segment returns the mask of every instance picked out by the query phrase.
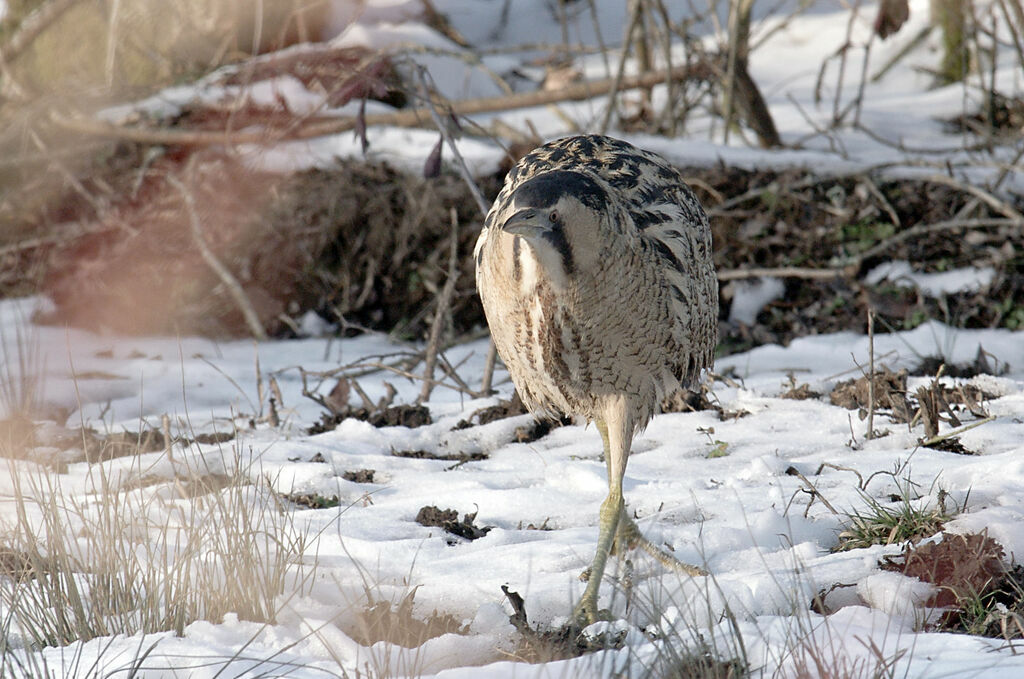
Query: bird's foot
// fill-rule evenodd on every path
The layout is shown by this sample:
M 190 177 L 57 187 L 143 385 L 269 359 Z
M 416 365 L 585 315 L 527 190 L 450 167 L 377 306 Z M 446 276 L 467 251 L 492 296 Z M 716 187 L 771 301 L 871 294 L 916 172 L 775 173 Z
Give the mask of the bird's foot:
M 705 576 L 710 575 L 706 570 L 683 562 L 654 544 L 644 536 L 632 518 L 623 510 L 618 524 L 615 542 L 615 549 L 633 549 L 637 548 L 641 549 L 653 557 L 670 570 L 692 576 Z
M 593 600 L 586 596 L 575 606 L 569 625 L 572 630 L 580 631 L 586 627 L 600 621 L 609 621 L 612 619 L 611 612 L 606 609 L 598 610 L 595 596 Z

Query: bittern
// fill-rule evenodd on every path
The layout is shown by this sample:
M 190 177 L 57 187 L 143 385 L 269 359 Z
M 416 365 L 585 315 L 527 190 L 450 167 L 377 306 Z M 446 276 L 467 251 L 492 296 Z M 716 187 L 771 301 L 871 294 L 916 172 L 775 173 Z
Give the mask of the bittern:
M 673 569 L 695 576 L 706 572 L 681 562 L 646 540 L 625 510 L 622 484 L 633 437 L 647 425 L 665 395 L 696 384 L 712 363 L 717 334 L 718 296 L 708 217 L 678 171 L 657 155 L 610 137 L 587 135 L 559 139 L 535 149 L 512 168 L 486 219 L 475 249 L 477 284 L 494 343 L 525 405 L 533 412 L 551 415 L 578 415 L 595 422 L 603 441 L 610 490 L 600 509 L 598 542 L 584 594 L 574 612 L 574 622 L 585 625 L 597 621 L 599 589 L 611 547 L 639 546 Z

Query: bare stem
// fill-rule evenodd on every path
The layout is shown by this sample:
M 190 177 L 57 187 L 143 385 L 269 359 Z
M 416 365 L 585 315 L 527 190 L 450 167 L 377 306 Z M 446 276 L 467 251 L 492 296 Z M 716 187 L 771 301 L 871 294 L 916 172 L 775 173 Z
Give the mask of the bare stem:
M 868 404 L 868 411 L 867 432 L 866 437 L 869 441 L 874 438 L 874 428 L 873 426 L 875 402 L 874 397 L 875 357 L 874 352 L 874 334 L 873 330 L 874 320 L 874 314 L 873 309 L 868 308 L 867 315 L 869 346 Z
M 447 279 L 437 298 L 437 306 L 426 350 L 423 383 L 418 401 L 422 403 L 428 400 L 434 385 L 433 378 L 440 346 L 441 330 L 444 325 L 444 320 L 449 311 L 459 272 L 458 263 L 458 218 L 456 210 L 453 206 L 450 211 L 451 225 L 451 243 L 449 257 Z
M 265 330 L 241 285 L 227 267 L 220 261 L 207 244 L 194 198 L 186 186 L 178 179 L 169 173 L 165 178 L 181 195 L 188 213 L 193 237 L 203 259 L 219 278 L 240 310 L 251 333 L 254 338 L 261 341 L 268 339 Z

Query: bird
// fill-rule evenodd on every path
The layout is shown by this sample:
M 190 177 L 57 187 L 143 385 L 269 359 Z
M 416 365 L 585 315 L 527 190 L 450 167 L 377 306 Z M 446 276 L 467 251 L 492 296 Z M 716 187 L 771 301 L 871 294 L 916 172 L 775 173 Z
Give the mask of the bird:
M 708 217 L 682 175 L 661 156 L 605 135 L 577 135 L 551 141 L 526 154 L 511 170 L 487 215 L 474 249 L 476 283 L 493 341 L 525 406 L 541 416 L 580 416 L 595 423 L 603 441 L 609 491 L 599 510 L 597 547 L 583 594 L 570 619 L 583 627 L 608 615 L 598 609 L 599 588 L 611 550 L 639 546 L 669 567 L 692 576 L 708 575 L 702 568 L 682 563 L 647 540 L 626 512 L 622 487 L 632 439 L 649 424 L 664 396 L 697 385 L 712 364 L 717 337 L 718 287 L 712 257 L 712 239 Z

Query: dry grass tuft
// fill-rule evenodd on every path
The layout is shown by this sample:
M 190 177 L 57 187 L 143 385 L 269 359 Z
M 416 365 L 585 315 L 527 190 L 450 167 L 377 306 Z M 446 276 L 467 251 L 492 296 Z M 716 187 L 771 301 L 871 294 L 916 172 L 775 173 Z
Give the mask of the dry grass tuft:
M 359 612 L 353 625 L 348 631 L 351 637 L 364 646 L 371 646 L 378 642 L 383 641 L 405 648 L 417 648 L 430 639 L 446 634 L 467 634 L 469 630 L 449 613 L 440 613 L 435 610 L 424 620 L 416 619 L 412 613 L 416 589 L 409 591 L 397 605 L 385 600 L 375 600 L 370 598 L 368 604 Z
M 305 573 L 301 560 L 308 544 L 307 537 L 297 532 L 265 483 L 251 483 L 249 470 L 236 463 L 229 475 L 207 475 L 196 469 L 173 481 L 140 486 L 109 476 L 102 465 L 92 466 L 85 494 L 66 487 L 64 478 L 11 464 L 14 495 L 1 499 L 13 509 L 13 519 L 0 526 L 6 548 L 1 563 L 7 577 L 0 579 L 0 609 L 7 611 L 0 653 L 0 675 L 9 659 L 7 650 L 13 639 L 30 648 L 61 645 L 97 637 L 171 630 L 180 635 L 188 623 L 198 620 L 220 621 L 227 612 L 246 620 L 273 622 L 285 589 L 301 589 Z

